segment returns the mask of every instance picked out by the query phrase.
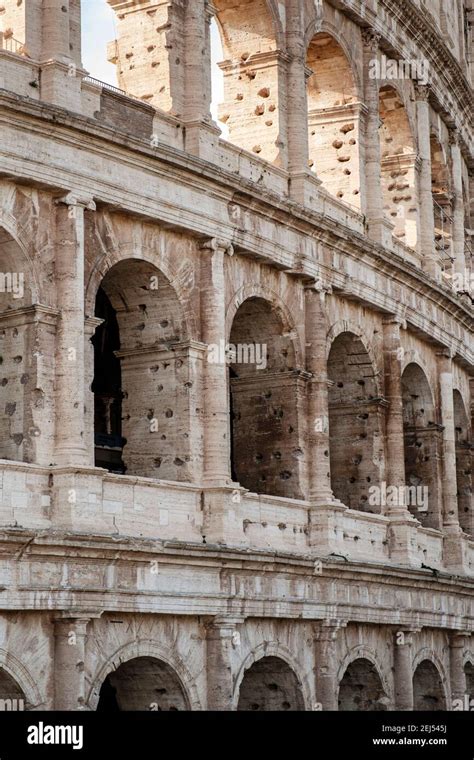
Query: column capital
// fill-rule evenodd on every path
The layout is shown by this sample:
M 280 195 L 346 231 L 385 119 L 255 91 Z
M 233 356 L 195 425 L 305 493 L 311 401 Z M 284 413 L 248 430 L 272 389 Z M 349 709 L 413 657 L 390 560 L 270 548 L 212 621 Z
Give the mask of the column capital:
M 450 631 L 449 635 L 450 643 L 451 647 L 455 647 L 464 648 L 467 642 L 471 640 L 472 633 L 471 631 L 463 630 Z
M 456 127 L 450 127 L 449 130 L 449 143 L 451 147 L 456 146 L 456 147 L 460 147 L 460 132 L 458 128 Z
M 202 250 L 209 250 L 213 252 L 221 251 L 229 256 L 233 256 L 234 252 L 233 246 L 229 240 L 222 238 L 212 237 L 214 238 L 209 238 L 200 242 L 199 247 Z
M 441 360 L 446 359 L 450 361 L 454 358 L 455 354 L 455 352 L 452 348 L 448 347 L 443 347 L 436 351 L 436 357 Z
M 314 622 L 312 626 L 314 638 L 314 640 L 323 641 L 335 640 L 340 630 L 347 627 L 348 621 L 334 618 L 335 619 L 330 618 L 323 620 Z
M 54 200 L 56 205 L 65 205 L 69 207 L 81 207 L 88 210 L 95 211 L 96 209 L 96 205 L 92 196 L 91 195 L 77 194 L 72 191 Z
M 428 102 L 431 90 L 430 85 L 426 84 L 422 84 L 415 80 L 414 85 L 415 97 L 416 101 L 423 102 Z
M 382 35 L 373 28 L 372 27 L 368 27 L 362 30 L 362 36 L 363 44 L 370 49 L 374 53 L 378 51 L 380 42 Z
M 405 318 L 400 314 L 395 313 L 384 316 L 382 323 L 384 325 L 398 325 L 400 329 L 407 330 L 407 323 Z

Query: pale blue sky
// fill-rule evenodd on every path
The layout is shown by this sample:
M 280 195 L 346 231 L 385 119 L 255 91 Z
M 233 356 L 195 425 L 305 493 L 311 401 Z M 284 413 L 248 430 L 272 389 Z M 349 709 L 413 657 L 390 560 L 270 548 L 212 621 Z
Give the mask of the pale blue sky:
M 115 66 L 107 62 L 106 55 L 107 43 L 116 38 L 115 15 L 106 0 L 82 0 L 82 49 L 83 65 L 91 76 L 110 84 L 117 85 Z M 213 21 L 212 28 L 212 51 L 213 65 L 212 69 L 213 75 L 213 101 L 212 112 L 215 119 L 216 117 L 217 103 L 222 101 L 223 83 L 223 76 L 215 62 L 222 60 L 223 56 L 217 27 Z

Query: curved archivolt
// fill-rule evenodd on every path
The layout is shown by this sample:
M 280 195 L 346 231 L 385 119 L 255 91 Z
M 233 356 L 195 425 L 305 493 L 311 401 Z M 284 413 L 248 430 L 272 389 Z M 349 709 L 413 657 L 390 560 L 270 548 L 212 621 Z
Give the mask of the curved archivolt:
M 354 661 L 348 666 L 340 683 L 339 690 L 338 705 L 340 711 L 385 711 L 389 709 L 389 699 L 384 690 L 380 677 L 374 664 L 367 659 L 361 658 Z
M 237 710 L 242 711 L 299 711 L 304 710 L 304 703 L 301 686 L 295 673 L 286 662 L 276 656 L 269 656 L 261 659 L 256 662 L 246 671 L 240 686 L 239 700 Z
M 97 710 L 101 712 L 134 711 L 178 711 L 189 710 L 189 703 L 183 686 L 178 676 L 169 664 L 152 657 L 138 657 L 124 663 L 106 677 L 101 688 Z
M 446 700 L 441 677 L 435 665 L 429 660 L 423 660 L 416 668 L 413 678 L 414 706 L 414 711 L 442 711 L 446 710 Z

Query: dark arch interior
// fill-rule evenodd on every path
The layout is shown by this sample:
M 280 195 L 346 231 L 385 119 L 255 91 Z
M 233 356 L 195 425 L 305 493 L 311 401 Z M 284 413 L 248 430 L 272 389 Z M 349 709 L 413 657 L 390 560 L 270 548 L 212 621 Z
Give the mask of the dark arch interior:
M 388 698 L 384 691 L 380 677 L 373 663 L 363 657 L 351 663 L 346 670 L 340 683 L 338 703 L 340 711 L 386 711 L 388 707 Z
M 136 711 L 183 711 L 189 709 L 185 693 L 179 678 L 173 669 L 166 662 L 150 657 L 140 657 L 123 663 L 117 670 L 109 674 L 102 685 L 97 710 L 101 712 Z
M 240 687 L 238 711 L 300 711 L 305 709 L 300 685 L 295 674 L 286 662 L 277 657 L 271 656 L 263 658 L 255 663 L 246 671 Z
M 230 344 L 235 353 L 230 362 L 229 373 L 231 424 L 231 452 L 233 477 L 252 492 L 297 498 L 302 496 L 299 483 L 299 472 L 303 456 L 298 443 L 298 417 L 297 410 L 298 378 L 295 365 L 295 351 L 292 339 L 280 313 L 267 301 L 261 298 L 250 298 L 241 305 L 233 321 L 230 339 Z
M 21 688 L 17 683 L 4 669 L 0 668 L 0 700 L 2 705 L 2 709 L 8 711 L 16 711 L 25 709 L 28 709 L 25 696 Z
M 405 369 L 402 376 L 405 472 L 406 484 L 410 491 L 408 507 L 414 516 L 425 527 L 441 529 L 441 512 L 439 502 L 438 463 L 440 454 L 441 430 L 437 423 L 433 398 L 427 378 L 420 366 L 411 362 Z M 422 503 L 423 493 L 428 497 Z
M 434 664 L 428 660 L 424 660 L 417 666 L 413 679 L 414 705 L 414 710 L 423 711 L 442 711 L 446 710 L 446 704 L 442 682 L 438 671 Z
M 186 327 L 182 308 L 172 284 L 155 266 L 144 260 L 127 259 L 118 263 L 109 270 L 103 279 L 96 298 L 95 316 L 103 320 L 92 340 L 94 348 L 94 376 L 92 387 L 94 395 L 96 464 L 113 472 L 177 481 L 190 480 L 188 469 L 191 458 L 188 418 L 194 384 L 189 376 L 193 372 L 188 348 L 184 343 Z
M 466 678 L 466 692 L 471 698 L 474 698 L 474 665 L 470 662 L 466 663 L 464 670 Z
M 104 290 L 100 286 L 96 299 L 95 317 L 103 319 L 103 323 L 98 327 L 92 339 L 94 347 L 94 364 L 95 370 L 92 388 L 94 396 L 95 446 L 95 465 L 113 472 L 125 473 L 125 468 L 122 458 L 123 447 L 126 442 L 122 437 L 122 382 L 120 361 L 114 353 L 120 350 L 120 335 L 116 312 Z
M 474 535 L 474 517 L 472 505 L 472 490 L 471 437 L 469 421 L 460 391 L 455 388 L 453 396 L 455 437 L 457 493 L 459 521 L 463 530 L 470 535 Z
M 329 390 L 329 417 L 331 484 L 334 495 L 348 507 L 363 511 L 380 512 L 380 505 L 372 506 L 370 498 L 370 488 L 379 484 L 381 478 L 380 465 L 382 461 L 383 439 L 382 431 L 383 410 L 378 401 L 376 378 L 370 357 L 359 337 L 349 331 L 338 336 L 332 344 L 328 360 L 328 377 L 331 383 Z

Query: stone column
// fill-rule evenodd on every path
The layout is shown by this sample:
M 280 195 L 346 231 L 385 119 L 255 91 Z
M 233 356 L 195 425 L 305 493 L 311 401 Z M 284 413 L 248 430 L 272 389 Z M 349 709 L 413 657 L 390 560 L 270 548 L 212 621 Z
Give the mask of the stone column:
M 418 147 L 420 163 L 419 180 L 419 195 L 420 211 L 419 215 L 420 221 L 419 250 L 422 260 L 422 268 L 436 279 L 440 278 L 440 268 L 437 262 L 437 257 L 435 249 L 435 238 L 434 215 L 432 188 L 432 174 L 430 136 L 429 98 L 430 90 L 429 86 L 415 84 Z
M 81 79 L 86 73 L 81 66 L 80 31 L 72 36 L 71 32 L 80 22 L 80 17 L 76 17 L 77 7 L 72 5 L 69 0 L 43 0 L 42 7 L 42 41 L 40 81 L 41 93 L 41 99 L 75 111 L 81 111 Z
M 305 326 L 306 348 L 306 370 L 311 376 L 307 383 L 308 421 L 307 457 L 308 463 L 308 491 L 307 498 L 313 503 L 330 504 L 335 501 L 331 486 L 330 463 L 327 356 L 326 349 L 327 321 L 325 307 L 326 291 L 315 284 L 305 287 Z
M 309 73 L 306 64 L 306 52 L 304 38 L 303 19 L 299 0 L 290 0 L 287 4 L 287 49 L 289 56 L 287 72 L 287 98 L 288 120 L 287 124 L 288 132 L 288 170 L 291 176 L 290 192 L 296 192 L 295 184 L 301 183 L 303 177 L 310 175 L 308 160 L 308 121 L 307 80 Z
M 370 73 L 373 69 L 371 62 L 378 58 L 380 34 L 369 28 L 362 32 L 363 50 L 363 65 L 365 104 L 367 111 L 365 122 L 365 206 L 369 237 L 376 242 L 381 243 L 387 242 L 391 227 L 384 214 L 381 175 L 381 157 L 379 131 L 380 122 L 379 107 L 379 80 L 371 77 Z
M 231 711 L 235 709 L 233 701 L 234 693 L 233 662 L 234 651 L 240 648 L 240 635 L 238 626 L 244 622 L 244 618 L 236 617 L 217 617 L 207 624 L 207 709 L 217 711 Z
M 439 379 L 439 391 L 442 431 L 442 521 L 444 538 L 443 545 L 443 559 L 444 565 L 454 571 L 464 572 L 466 561 L 463 533 L 459 523 L 457 496 L 456 447 L 455 440 L 453 388 L 452 365 L 452 353 L 447 349 L 437 354 Z
M 185 93 L 184 102 L 184 119 L 186 123 L 186 150 L 207 160 L 213 159 L 220 130 L 212 120 L 210 111 L 211 103 L 211 58 L 210 25 L 212 17 L 212 10 L 208 0 L 194 0 L 186 5 L 184 21 L 184 56 L 185 60 L 184 75 L 185 82 L 184 89 Z
M 399 497 L 385 506 L 385 514 L 390 518 L 389 533 L 390 556 L 394 561 L 418 567 L 422 563 L 417 554 L 416 530 L 419 524 L 411 515 L 406 505 L 405 492 L 406 481 L 405 474 L 405 455 L 402 388 L 402 360 L 403 352 L 400 339 L 400 328 L 405 322 L 394 314 L 383 320 L 384 389 L 386 398 L 389 404 L 386 415 L 386 466 L 387 488 L 397 488 Z
M 55 271 L 57 302 L 59 313 L 56 350 L 56 381 L 55 404 L 56 431 L 55 436 L 55 464 L 60 465 L 86 465 L 89 460 L 89 454 L 86 450 L 84 435 L 85 374 L 84 351 L 85 340 L 84 333 L 85 316 L 84 311 L 84 209 L 95 210 L 95 204 L 91 198 L 78 198 L 70 194 L 58 201 L 56 216 Z
M 414 634 L 418 632 L 413 630 L 396 630 L 394 633 L 394 676 L 395 698 L 395 709 L 401 711 L 412 711 L 414 707 L 413 680 L 413 640 Z
M 450 674 L 451 694 L 452 700 L 462 700 L 464 706 L 465 697 L 467 693 L 467 689 L 466 676 L 464 668 L 464 651 L 469 648 L 470 640 L 471 636 L 470 632 L 460 631 L 453 631 L 450 635 Z
M 51 59 L 68 62 L 70 58 L 69 41 L 69 0 L 43 0 L 42 6 L 43 12 L 42 24 L 43 36 L 42 54 L 43 60 Z
M 328 394 L 329 382 L 327 374 L 327 320 L 325 306 L 325 299 L 329 289 L 318 283 L 305 287 L 305 326 L 306 348 L 306 370 L 310 376 L 307 382 L 307 460 L 308 466 L 307 477 L 308 489 L 307 498 L 310 503 L 309 516 L 309 543 L 319 554 L 342 553 L 344 544 L 343 531 L 344 514 L 348 509 L 334 496 L 331 486 L 330 459 L 329 403 Z
M 204 374 L 204 459 L 203 468 L 205 484 L 227 484 L 230 480 L 229 404 L 228 395 L 227 365 L 224 356 L 220 362 L 209 361 L 211 355 L 207 355 L 205 363 Z M 205 345 L 219 347 L 226 344 L 226 317 L 224 260 L 226 254 L 233 255 L 233 249 L 229 242 L 214 238 L 202 243 L 200 284 L 201 290 L 201 318 L 202 340 Z
M 453 201 L 454 205 L 453 220 L 453 231 L 452 229 L 454 255 L 455 259 L 454 264 L 454 271 L 466 278 L 465 244 L 465 227 L 463 186 L 462 177 L 462 160 L 459 139 L 459 133 L 457 129 L 451 129 L 450 134 L 451 158 L 452 184 L 454 196 Z
M 443 527 L 459 529 L 459 524 L 457 502 L 456 449 L 455 440 L 453 388 L 452 363 L 452 353 L 448 350 L 437 353 L 439 380 L 439 386 L 442 433 L 442 445 L 443 517 Z
M 393 315 L 384 319 L 383 324 L 384 379 L 385 397 L 389 403 L 386 416 L 386 458 L 387 486 L 405 487 L 404 433 L 403 422 L 402 377 L 402 352 L 400 336 L 400 329 L 404 322 L 399 318 Z M 407 510 L 403 505 L 403 513 Z
M 86 709 L 85 657 L 86 633 L 88 624 L 91 616 L 87 615 L 81 616 L 69 616 L 65 613 L 57 615 L 54 619 L 54 710 L 59 711 L 73 711 Z
M 338 711 L 338 697 L 339 685 L 337 676 L 339 663 L 337 649 L 337 642 L 339 631 L 347 624 L 339 620 L 325 620 L 315 624 L 314 629 L 315 659 L 315 685 L 317 708 L 326 711 Z

